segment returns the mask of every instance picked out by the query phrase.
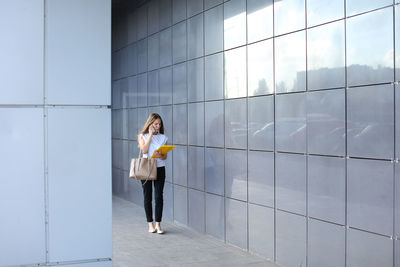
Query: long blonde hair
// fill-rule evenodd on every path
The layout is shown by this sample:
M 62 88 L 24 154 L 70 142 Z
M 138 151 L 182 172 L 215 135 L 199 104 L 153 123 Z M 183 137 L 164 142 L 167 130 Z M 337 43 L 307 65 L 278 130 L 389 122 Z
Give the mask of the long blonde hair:
M 149 132 L 149 127 L 153 124 L 155 120 L 160 119 L 161 124 L 160 126 L 159 133 L 164 134 L 164 128 L 163 121 L 160 115 L 156 113 L 151 113 L 153 114 L 150 114 L 147 120 L 142 129 L 139 133 L 140 134 L 145 134 Z

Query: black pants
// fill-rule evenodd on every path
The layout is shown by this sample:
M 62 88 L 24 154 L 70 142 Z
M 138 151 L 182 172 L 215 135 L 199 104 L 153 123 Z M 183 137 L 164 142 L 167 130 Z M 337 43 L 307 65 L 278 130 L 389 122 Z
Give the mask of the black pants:
M 142 180 L 142 185 L 144 197 L 144 207 L 146 215 L 147 222 L 153 222 L 152 199 L 152 188 L 154 183 L 155 199 L 155 221 L 160 223 L 162 218 L 163 202 L 163 192 L 165 180 L 165 167 L 157 167 L 157 180 L 153 181 L 148 180 L 147 182 Z

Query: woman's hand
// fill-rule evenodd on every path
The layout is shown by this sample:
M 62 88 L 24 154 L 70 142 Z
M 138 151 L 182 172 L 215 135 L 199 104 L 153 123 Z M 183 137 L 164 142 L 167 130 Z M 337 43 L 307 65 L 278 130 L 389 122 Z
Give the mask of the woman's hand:
M 153 126 L 150 126 L 149 129 L 149 134 L 151 135 L 155 134 L 156 131 Z
M 161 154 L 157 149 L 156 152 L 155 150 L 153 154 L 156 155 L 154 156 L 163 160 L 164 160 L 168 157 L 167 156 L 166 154 Z

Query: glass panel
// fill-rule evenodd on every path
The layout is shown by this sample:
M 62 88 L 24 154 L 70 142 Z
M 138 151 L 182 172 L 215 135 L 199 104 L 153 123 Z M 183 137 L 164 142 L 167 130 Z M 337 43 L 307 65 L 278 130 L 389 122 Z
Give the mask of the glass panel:
M 389 267 L 393 266 L 393 242 L 390 238 L 377 235 L 365 232 L 352 229 L 349 229 L 347 236 L 346 267 L 357 267 L 361 266 L 366 267 L 374 267 L 378 266 L 383 267 Z
M 308 215 L 312 217 L 340 224 L 345 224 L 345 191 L 346 187 L 345 174 L 345 160 L 341 158 L 325 157 L 313 156 L 309 156 L 308 161 Z
M 187 165 L 188 159 L 187 146 L 185 146 L 177 145 L 173 151 L 172 153 L 173 155 L 173 181 L 176 185 L 177 184 L 184 186 L 187 186 Z
M 392 159 L 394 155 L 394 112 L 393 85 L 375 86 L 354 88 L 348 89 L 347 104 L 347 138 L 348 154 L 352 156 L 361 157 L 381 158 Z
M 188 186 L 192 188 L 204 191 L 204 148 L 202 147 L 195 147 L 189 146 L 188 149 Z
M 147 73 L 143 73 L 145 74 L 138 75 L 138 107 L 146 107 L 147 105 Z
M 191 59 L 203 56 L 203 14 L 201 14 L 187 20 L 188 42 L 188 59 Z
M 164 134 L 167 135 L 168 139 L 167 143 L 169 144 L 173 143 L 173 138 L 172 133 L 173 129 L 172 118 L 173 120 L 172 111 L 173 110 L 172 106 L 160 106 L 160 116 L 162 117 L 164 128 Z M 172 154 L 167 157 L 166 166 L 166 181 L 168 181 L 172 183 L 172 166 L 173 168 L 172 161 L 173 157 Z
M 344 21 L 340 21 L 338 22 L 332 23 L 314 28 L 308 30 L 307 41 L 307 69 L 308 75 L 307 84 L 309 90 L 343 87 L 345 86 L 345 46 Z
M 202 57 L 198 59 L 187 62 L 188 72 L 188 76 L 187 80 L 188 84 L 188 101 L 191 102 L 200 101 L 204 101 L 204 61 Z
M 203 11 L 203 0 L 187 0 L 187 17 L 190 17 Z
M 345 227 L 327 223 L 315 220 L 309 220 L 308 227 L 308 267 L 318 267 L 322 266 L 327 267 L 332 267 L 345 266 Z
M 137 118 L 138 126 L 138 131 L 142 130 L 143 127 L 147 119 L 150 114 L 148 110 L 148 108 L 139 108 L 137 109 L 138 115 L 138 120 Z
M 348 204 L 347 208 L 348 224 L 353 227 L 360 229 L 387 235 L 393 235 L 393 164 L 387 161 L 351 159 L 350 159 L 349 158 L 347 168 L 347 197 Z
M 303 155 L 290 154 L 276 153 L 276 160 L 276 207 L 280 209 L 301 214 L 306 214 L 306 157 Z
M 195 145 L 204 146 L 204 103 L 194 103 L 188 105 L 188 141 L 190 145 Z
M 178 185 L 174 185 L 174 220 L 175 220 L 182 224 L 187 225 L 188 221 L 187 206 L 187 188 Z
M 186 33 L 186 21 L 180 23 L 173 26 L 172 29 L 172 36 L 173 56 L 173 62 L 174 64 L 186 60 L 186 50 L 187 46 Z
M 172 20 L 172 5 L 171 0 L 160 0 L 159 9 L 159 21 L 160 29 L 163 29 L 171 26 Z
M 186 19 L 186 0 L 172 0 L 172 10 L 173 14 L 172 16 L 173 24 L 174 24 L 185 19 Z
M 393 8 L 387 8 L 378 11 L 350 18 L 347 21 L 347 66 L 347 71 L 348 85 L 356 85 L 376 83 L 387 82 L 393 81 Z
M 151 106 L 159 105 L 159 74 L 157 70 L 156 71 L 150 72 L 148 72 L 148 105 Z
M 269 152 L 248 151 L 248 186 L 249 202 L 274 207 L 274 153 Z
M 173 138 L 174 144 L 187 144 L 188 131 L 187 112 L 187 104 L 182 104 L 180 105 L 174 105 L 173 108 Z
M 246 0 L 232 0 L 224 4 L 224 49 L 228 49 L 246 44 Z
M 297 152 L 301 153 L 306 151 L 306 96 L 303 92 L 299 94 L 292 94 L 276 96 L 276 123 L 275 134 L 276 148 L 278 151 Z
M 273 0 L 247 0 L 247 18 L 248 28 L 247 26 L 248 32 L 248 43 L 254 42 L 260 40 L 273 36 Z
M 137 124 L 137 110 L 135 109 L 129 109 L 128 112 L 128 136 L 130 140 L 136 140 L 137 138 L 138 131 Z M 132 155 L 135 157 L 138 155 Z
M 221 51 L 223 50 L 223 34 L 224 30 L 223 19 L 223 7 L 222 5 L 215 8 L 209 10 L 204 13 L 204 25 L 205 53 L 206 55 Z
M 122 104 L 121 107 L 122 108 L 124 109 L 128 107 L 128 94 L 129 88 L 128 79 L 126 78 L 124 78 L 120 80 L 120 87 L 121 101 L 122 99 L 121 104 Z
M 275 35 L 279 35 L 301 29 L 305 28 L 305 0 L 288 0 L 286 1 L 275 1 L 274 6 L 274 15 Z
M 345 89 L 340 89 L 336 90 L 332 90 L 307 93 L 307 125 L 308 129 L 307 134 L 308 153 L 327 155 L 339 155 L 343 156 L 345 153 Z
M 147 38 L 138 42 L 137 44 L 138 62 L 137 61 L 138 67 L 138 73 L 143 73 L 147 71 L 147 64 L 148 60 L 147 53 Z
M 205 148 L 205 185 L 206 191 L 212 193 L 224 196 L 224 150 L 215 148 Z
M 188 223 L 190 227 L 200 232 L 205 232 L 205 194 L 206 193 L 191 189 L 188 189 L 188 211 L 189 209 Z
M 395 61 L 396 75 L 395 79 L 396 81 L 400 81 L 400 5 L 396 5 L 395 8 L 395 46 Z
M 249 250 L 257 253 L 273 261 L 274 257 L 274 210 L 269 208 L 251 204 L 248 205 L 249 227 Z
M 400 104 L 399 106 L 400 100 L 400 85 L 396 84 L 398 85 L 395 85 L 395 124 L 396 134 L 395 138 L 396 142 L 396 148 L 395 146 L 396 156 L 395 156 L 398 160 L 400 157 Z
M 395 163 L 395 235 L 398 237 L 400 237 L 400 165 L 397 161 L 397 163 Z M 400 250 L 397 251 L 400 252 Z
M 247 152 L 239 150 L 225 150 L 225 196 L 228 197 L 237 199 L 247 201 Z
M 217 5 L 223 3 L 223 0 L 204 0 L 204 8 L 207 9 L 208 9 Z
M 261 150 L 274 150 L 274 96 L 267 96 L 263 97 L 249 98 L 248 101 L 248 139 L 250 149 Z
M 128 49 L 125 47 L 120 50 L 120 68 L 121 66 L 120 73 L 120 77 L 118 78 L 122 78 L 128 76 Z M 53 86 L 52 85 L 50 80 L 48 83 L 50 83 L 49 86 Z M 51 94 L 52 92 L 51 87 L 49 93 Z M 48 65 L 51 66 L 51 64 L 49 61 Z M 51 71 L 50 73 L 49 71 L 49 75 L 52 75 Z M 49 95 L 50 97 L 52 96 L 50 95 Z
M 135 12 L 135 16 L 137 19 L 136 23 L 137 27 L 137 39 L 139 40 L 144 38 L 147 37 L 147 31 L 148 27 L 147 22 L 147 7 L 146 5 L 143 5 Z
M 180 63 L 182 64 L 174 65 L 173 68 L 173 100 L 174 104 L 177 103 L 183 103 L 187 102 L 187 76 L 186 63 Z
M 225 205 L 224 204 L 224 197 L 218 196 L 211 194 L 206 194 L 206 232 L 211 235 L 219 239 L 224 240 L 225 229 L 224 216 Z
M 230 100 L 225 102 L 225 146 L 231 148 L 238 148 L 247 149 L 247 118 L 246 114 L 247 106 L 246 99 L 238 99 L 234 100 Z
M 121 99 L 122 95 L 120 91 L 120 87 L 121 80 L 117 80 L 112 83 L 112 109 L 117 109 L 121 108 Z
M 220 147 L 224 147 L 224 105 L 223 101 L 217 101 L 215 102 L 206 102 L 205 105 L 205 145 L 208 146 Z
M 223 99 L 223 71 L 223 53 L 219 53 L 211 56 L 205 57 L 205 100 L 212 100 Z
M 247 249 L 247 203 L 230 199 L 226 199 L 225 214 L 226 212 L 226 241 L 232 244 L 241 247 L 239 248 Z
M 224 76 L 225 74 L 225 98 L 230 98 L 245 97 L 247 92 L 246 83 L 247 85 L 246 78 L 246 47 L 243 47 L 227 51 L 224 53 L 225 67 Z
M 280 211 L 276 211 L 276 261 L 283 265 L 290 266 L 306 266 L 306 218 L 302 216 L 295 215 L 287 213 Z
M 172 67 L 166 67 L 168 68 L 160 69 L 159 72 L 159 77 L 160 97 L 160 105 L 168 104 L 172 104 L 173 93 L 172 92 Z
M 306 91 L 306 52 L 305 31 L 299 32 L 280 37 L 275 39 L 275 89 L 277 93 L 287 92 L 302 91 Z
M 129 76 L 136 75 L 137 73 L 137 43 L 135 43 L 128 46 L 128 63 L 127 61 L 128 67 L 128 74 Z
M 307 0 L 307 26 L 309 27 L 320 24 L 335 20 L 340 19 L 344 17 L 344 0 Z
M 149 1 L 147 10 L 148 30 L 148 35 L 150 35 L 158 31 L 159 29 L 159 14 L 160 12 L 159 7 L 159 3 L 160 1 L 156 0 L 158 1 Z
M 172 35 L 171 28 L 167 28 L 167 29 L 161 32 L 160 33 L 160 57 L 159 61 L 160 67 L 164 67 L 172 64 Z
M 164 187 L 163 202 L 163 217 L 165 217 L 171 220 L 173 220 L 173 186 L 171 183 L 167 182 L 166 182 Z M 140 195 L 142 190 L 140 187 L 140 191 L 139 191 L 135 194 Z M 140 204 L 144 202 L 143 201 L 141 201 L 136 204 Z
M 138 98 L 138 94 L 137 90 L 138 90 L 137 80 L 137 76 L 130 76 L 132 77 L 128 77 L 128 107 L 131 108 L 136 108 L 138 103 L 137 104 Z
M 248 46 L 248 95 L 253 96 L 273 93 L 274 89 L 273 80 L 273 39 L 268 40 L 251 45 Z
M 383 7 L 389 5 L 393 4 L 393 0 L 346 0 L 347 16 L 349 16 L 367 11 Z

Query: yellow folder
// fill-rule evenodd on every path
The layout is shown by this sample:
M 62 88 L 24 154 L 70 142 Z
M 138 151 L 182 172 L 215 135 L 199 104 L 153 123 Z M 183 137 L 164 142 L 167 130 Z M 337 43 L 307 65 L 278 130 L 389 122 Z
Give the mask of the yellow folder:
M 161 146 L 158 150 L 153 151 L 155 152 L 157 151 L 161 153 L 162 154 L 166 154 L 170 151 L 176 147 L 177 146 L 171 145 L 165 145 Z M 154 154 L 154 152 L 151 158 L 157 158 Z

